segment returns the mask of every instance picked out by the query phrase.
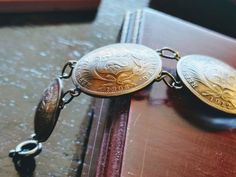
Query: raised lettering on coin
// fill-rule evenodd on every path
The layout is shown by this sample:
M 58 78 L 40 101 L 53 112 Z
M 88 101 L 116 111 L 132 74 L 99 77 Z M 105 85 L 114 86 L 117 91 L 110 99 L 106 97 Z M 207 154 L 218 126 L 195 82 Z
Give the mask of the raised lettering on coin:
M 143 88 L 152 82 L 159 76 L 161 72 L 162 64 L 159 54 L 156 53 L 156 51 L 142 45 L 134 44 L 113 44 L 95 50 L 89 53 L 80 59 L 77 63 L 73 71 L 72 77 L 73 83 L 83 91 L 89 94 L 99 96 L 117 96 L 130 93 L 139 90 Z
M 225 63 L 211 57 L 199 55 L 189 55 L 180 59 L 177 65 L 177 72 L 179 76 L 182 81 L 191 92 L 204 102 L 213 107 L 225 112 L 229 113 L 236 114 L 236 73 L 235 69 Z

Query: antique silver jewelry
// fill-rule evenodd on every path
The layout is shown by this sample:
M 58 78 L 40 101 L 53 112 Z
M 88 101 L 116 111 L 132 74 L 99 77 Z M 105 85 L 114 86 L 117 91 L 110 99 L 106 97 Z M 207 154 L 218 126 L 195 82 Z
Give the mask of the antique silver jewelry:
M 219 60 L 208 56 L 198 55 L 189 55 L 182 57 L 175 50 L 168 48 L 163 48 L 158 50 L 154 50 L 148 47 L 138 44 L 127 44 L 114 44 L 99 48 L 85 55 L 77 61 L 73 60 L 67 62 L 63 68 L 61 75 L 50 84 L 44 92 L 36 110 L 34 121 L 35 135 L 29 140 L 23 142 L 18 145 L 15 150 L 10 151 L 9 156 L 15 159 L 29 157 L 33 157 L 39 154 L 43 148 L 41 142 L 46 141 L 52 133 L 57 121 L 61 110 L 75 97 L 79 96 L 81 92 L 98 97 L 110 97 L 119 96 L 132 93 L 142 89 L 156 81 L 164 81 L 170 88 L 179 89 L 186 87 L 194 95 L 203 102 L 214 108 L 227 113 L 236 114 L 236 73 L 235 69 Z M 162 69 L 162 58 L 172 59 L 177 61 L 176 77 L 169 72 Z M 75 87 L 67 91 L 63 92 L 63 80 L 71 78 Z

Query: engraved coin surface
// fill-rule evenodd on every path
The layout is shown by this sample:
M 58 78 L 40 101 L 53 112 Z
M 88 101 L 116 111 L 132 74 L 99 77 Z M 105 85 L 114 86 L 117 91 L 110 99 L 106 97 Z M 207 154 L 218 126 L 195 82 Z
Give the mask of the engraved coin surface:
M 211 106 L 224 112 L 229 113 L 236 114 L 236 72 L 234 68 L 223 62 L 219 60 L 215 59 L 211 57 L 199 55 L 187 55 L 189 56 L 182 57 L 179 61 L 177 65 L 177 71 L 178 75 L 187 88 L 195 95 L 204 102 Z
M 156 51 L 142 45 L 136 44 L 113 44 L 95 50 L 82 57 L 77 63 L 73 71 L 72 78 L 74 84 L 78 87 L 84 92 L 92 95 L 101 96 L 117 96 L 134 92 L 143 88 L 152 82 L 160 75 L 162 66 L 162 62 L 160 56 Z
M 46 141 L 51 134 L 55 126 L 59 116 L 60 112 L 61 109 L 59 108 L 62 94 L 63 94 L 62 87 L 62 83 L 61 79 L 57 78 L 51 83 L 43 93 L 43 94 L 35 112 L 34 125 L 36 137 L 35 137 L 38 141 L 42 142 Z

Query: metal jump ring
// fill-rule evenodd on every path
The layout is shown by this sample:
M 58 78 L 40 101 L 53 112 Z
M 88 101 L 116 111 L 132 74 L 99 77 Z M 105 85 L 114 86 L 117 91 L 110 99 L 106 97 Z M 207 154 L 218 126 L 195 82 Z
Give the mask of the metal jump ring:
M 166 47 L 165 47 L 161 49 L 157 49 L 156 52 L 160 53 L 160 56 L 163 57 L 170 59 L 174 59 L 178 61 L 181 57 L 180 56 L 178 52 L 170 48 Z M 165 53 L 168 52 L 170 53 Z
M 62 109 L 63 109 L 65 105 L 71 102 L 73 98 L 79 96 L 81 94 L 81 90 L 78 88 L 74 88 L 76 89 L 71 89 L 65 92 L 62 97 L 62 101 L 60 107 Z
M 161 76 L 160 75 L 157 79 L 156 77 L 156 81 L 158 81 L 163 80 L 167 86 L 171 87 L 169 88 L 181 89 L 183 86 L 180 80 L 179 82 L 172 74 L 167 71 L 162 71 Z M 168 82 L 166 79 L 166 77 L 169 77 L 171 80 L 171 82 Z
M 75 60 L 71 60 L 67 62 L 64 66 L 62 70 L 60 78 L 65 79 L 67 79 L 71 77 L 74 66 L 77 61 Z M 66 70 L 69 66 L 70 70 L 69 73 L 66 73 Z
M 16 146 L 15 150 L 11 150 L 9 153 L 9 156 L 13 158 L 18 157 L 22 158 L 25 157 L 34 157 L 39 154 L 42 150 L 42 144 L 40 143 L 36 140 L 27 140 L 22 142 Z

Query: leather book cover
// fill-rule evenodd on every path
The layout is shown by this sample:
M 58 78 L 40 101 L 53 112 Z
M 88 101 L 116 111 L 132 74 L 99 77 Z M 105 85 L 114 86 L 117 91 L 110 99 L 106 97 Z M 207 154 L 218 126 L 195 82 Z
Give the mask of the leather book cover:
M 230 177 L 236 176 L 236 116 L 231 115 L 215 110 L 199 100 L 185 89 L 178 91 L 167 87 L 163 81 L 152 85 L 144 91 L 139 92 L 142 97 L 133 96 L 131 100 L 122 165 L 120 177 L 131 176 L 162 177 L 166 176 L 177 177 Z M 138 21 L 139 21 L 138 42 L 153 49 L 165 47 L 169 47 L 178 51 L 181 56 L 192 54 L 199 54 L 211 56 L 222 60 L 235 68 L 236 66 L 236 41 L 233 39 L 160 12 L 148 9 L 141 11 Z M 173 73 L 176 73 L 176 62 L 171 62 L 163 58 L 164 69 L 168 70 Z M 218 92 L 218 97 L 223 93 Z
M 83 177 L 111 177 L 120 176 L 121 172 L 121 168 L 123 157 L 123 153 L 125 142 L 127 127 L 128 120 L 131 95 L 124 96 L 112 98 L 98 98 L 94 99 L 93 106 L 92 108 L 94 113 L 93 116 L 93 122 L 92 124 L 88 142 L 81 175 Z M 117 41 L 123 43 L 138 43 L 138 39 L 137 36 L 139 28 L 139 17 L 141 14 L 141 10 L 136 13 L 132 13 L 128 12 L 125 17 L 123 25 L 121 29 L 120 34 L 118 34 Z
M 162 177 L 166 176 L 177 177 L 230 177 L 236 176 L 236 116 L 230 115 L 214 109 L 200 101 L 185 88 L 181 90 L 176 90 L 169 88 L 162 81 L 154 83 L 148 87 L 136 93 L 130 95 L 109 99 L 96 99 L 94 105 L 94 119 L 89 139 L 83 170 L 83 176 L 114 177 L 118 176 L 127 177 Z M 120 41 L 123 42 L 143 44 L 153 49 L 159 49 L 163 47 L 169 47 L 180 52 L 181 56 L 192 54 L 199 54 L 211 56 L 222 60 L 235 68 L 236 64 L 235 57 L 236 41 L 231 38 L 190 23 L 154 10 L 147 9 L 127 13 L 121 33 Z M 176 73 L 176 62 L 165 59 L 163 59 L 163 68 L 174 74 Z

